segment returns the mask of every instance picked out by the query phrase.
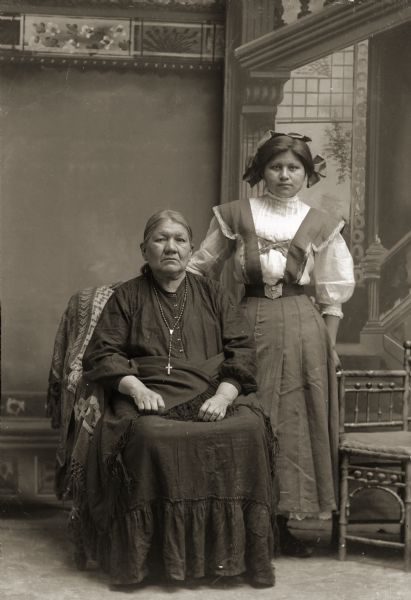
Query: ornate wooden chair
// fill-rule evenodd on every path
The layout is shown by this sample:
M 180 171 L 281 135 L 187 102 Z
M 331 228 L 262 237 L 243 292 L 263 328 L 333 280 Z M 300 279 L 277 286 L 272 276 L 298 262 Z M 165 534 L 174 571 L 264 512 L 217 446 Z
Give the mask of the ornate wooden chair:
M 339 376 L 340 422 L 340 472 L 341 476 L 339 530 L 339 560 L 345 560 L 347 551 L 347 542 L 359 542 L 404 550 L 404 569 L 411 572 L 411 431 L 409 431 L 410 374 L 411 370 L 411 342 L 405 342 L 404 347 L 404 368 L 399 370 L 343 371 Z M 355 502 L 365 490 L 369 494 L 370 490 L 377 490 L 388 495 L 398 503 L 399 519 L 350 519 L 351 508 L 355 508 Z M 373 537 L 369 534 L 363 535 L 352 535 L 350 526 L 354 523 L 378 523 L 396 522 L 400 527 L 400 541 L 394 541 Z M 367 501 L 367 512 L 373 509 L 372 502 Z M 351 418 L 347 422 L 347 414 Z

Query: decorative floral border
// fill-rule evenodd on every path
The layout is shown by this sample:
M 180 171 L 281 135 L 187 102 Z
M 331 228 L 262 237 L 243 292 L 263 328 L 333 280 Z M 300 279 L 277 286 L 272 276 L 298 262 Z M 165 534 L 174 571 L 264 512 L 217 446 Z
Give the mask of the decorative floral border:
M 155 21 L 146 21 L 142 20 L 134 24 L 134 37 L 133 52 L 138 55 L 145 56 L 198 58 L 207 60 L 222 59 L 224 55 L 224 29 L 222 25 L 203 23 L 170 23 Z
M 202 10 L 224 12 L 227 0 L 14 0 L 9 2 L 15 7 L 23 4 L 26 8 L 27 5 L 39 7 L 44 6 L 48 8 L 52 6 L 60 8 L 71 7 L 96 7 L 100 8 L 105 7 L 130 9 L 134 7 L 139 8 L 157 8 L 161 9 L 190 10 L 194 11 Z
M 13 17 L 0 15 L 0 50 L 19 50 L 21 62 L 28 56 L 32 58 L 49 56 L 58 57 L 78 57 L 86 59 L 95 58 L 141 60 L 178 60 L 207 64 L 222 63 L 225 51 L 224 26 L 218 21 L 191 22 L 150 20 L 139 18 L 116 19 L 110 18 L 77 17 L 57 15 L 40 15 L 26 14 Z
M 130 22 L 126 20 L 117 20 L 52 16 L 41 16 L 25 15 L 24 20 L 23 49 L 31 52 L 72 54 L 130 56 Z

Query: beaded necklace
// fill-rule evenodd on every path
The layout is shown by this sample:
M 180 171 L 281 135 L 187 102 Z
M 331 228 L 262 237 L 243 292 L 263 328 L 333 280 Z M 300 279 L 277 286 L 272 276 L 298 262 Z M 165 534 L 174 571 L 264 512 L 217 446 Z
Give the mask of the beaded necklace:
M 152 284 L 154 292 L 159 308 L 161 316 L 169 332 L 168 360 L 165 370 L 167 371 L 167 375 L 170 375 L 172 368 L 171 362 L 172 340 L 173 334 L 183 315 L 186 303 L 188 289 L 187 276 L 185 276 L 185 286 L 183 298 L 179 313 L 175 319 L 172 328 L 167 320 L 162 306 L 160 300 L 156 287 L 152 279 Z

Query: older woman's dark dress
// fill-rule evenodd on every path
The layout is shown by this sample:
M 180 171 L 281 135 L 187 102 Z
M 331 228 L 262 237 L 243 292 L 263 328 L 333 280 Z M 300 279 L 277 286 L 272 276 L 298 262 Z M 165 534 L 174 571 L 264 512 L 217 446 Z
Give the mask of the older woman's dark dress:
M 273 585 L 271 512 L 272 492 L 272 435 L 255 396 L 255 354 L 251 333 L 246 316 L 222 291 L 216 282 L 187 273 L 187 301 L 171 353 L 171 373 L 167 374 L 169 334 L 154 294 L 151 275 L 138 277 L 120 286 L 107 303 L 84 357 L 85 376 L 90 380 L 103 383 L 108 392 L 105 414 L 96 429 L 87 465 L 87 509 L 83 516 L 86 535 L 103 566 L 116 584 L 138 583 L 150 574 L 176 580 L 211 575 L 233 576 L 246 572 L 258 584 Z M 116 391 L 120 378 L 133 374 L 163 397 L 167 409 L 163 415 L 142 415 L 137 412 L 133 399 Z M 220 422 L 203 422 L 198 419 L 198 412 L 205 399 L 212 396 L 221 381 L 230 381 L 241 393 Z M 184 281 L 175 294 L 157 289 L 167 322 L 172 323 L 181 307 L 185 286 Z

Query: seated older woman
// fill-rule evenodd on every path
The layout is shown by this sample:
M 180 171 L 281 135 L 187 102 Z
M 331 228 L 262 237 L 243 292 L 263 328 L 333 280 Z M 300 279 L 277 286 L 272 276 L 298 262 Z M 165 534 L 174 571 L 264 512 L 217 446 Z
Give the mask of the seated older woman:
M 141 275 L 119 286 L 104 308 L 83 360 L 85 376 L 89 380 L 102 383 L 108 392 L 106 410 L 95 431 L 87 466 L 87 514 L 83 513 L 85 538 L 93 540 L 99 563 L 110 574 L 112 584 L 137 584 L 149 576 L 174 580 L 246 574 L 252 584 L 273 586 L 271 510 L 272 486 L 272 434 L 261 412 L 255 392 L 255 352 L 247 318 L 214 281 L 185 272 L 192 249 L 192 231 L 181 213 L 167 210 L 153 215 L 147 223 L 141 248 L 146 264 Z

